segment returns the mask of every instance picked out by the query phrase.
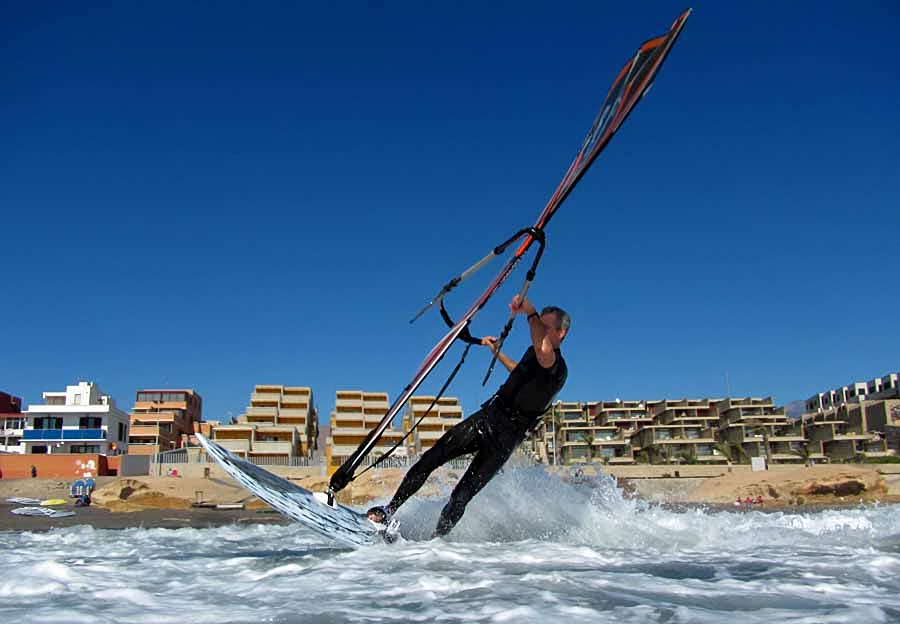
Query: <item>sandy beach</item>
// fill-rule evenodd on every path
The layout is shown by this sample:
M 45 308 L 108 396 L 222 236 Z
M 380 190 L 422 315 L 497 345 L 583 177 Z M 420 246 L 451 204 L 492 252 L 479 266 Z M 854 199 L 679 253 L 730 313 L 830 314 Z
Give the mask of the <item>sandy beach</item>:
M 166 477 L 100 478 L 90 507 L 76 507 L 68 496 L 68 482 L 58 479 L 21 479 L 0 481 L 0 530 L 41 530 L 85 524 L 98 528 L 121 529 L 133 527 L 154 528 L 208 527 L 234 523 L 289 523 L 225 475 L 208 477 Z M 811 509 L 866 504 L 891 504 L 900 502 L 900 474 L 882 474 L 876 467 L 851 465 L 824 465 L 815 467 L 783 466 L 763 472 L 721 470 L 718 476 L 696 477 L 619 477 L 619 483 L 626 495 L 676 507 L 681 506 L 768 510 L 791 508 Z M 403 472 L 399 468 L 368 472 L 340 494 L 341 502 L 358 506 L 387 499 L 401 480 Z M 57 508 L 76 512 L 74 516 L 64 518 L 24 517 L 9 512 L 20 505 L 5 502 L 8 497 L 29 497 L 39 499 L 63 498 L 72 502 Z M 419 494 L 426 497 L 438 495 L 458 478 L 458 471 L 444 469 L 436 472 Z M 309 490 L 323 490 L 327 484 L 325 477 L 305 477 L 293 481 Z M 597 477 L 598 467 L 586 466 L 578 478 L 588 481 Z M 762 497 L 763 503 L 740 507 L 735 505 L 736 500 Z M 547 478 L 571 479 L 574 469 L 566 468 Z M 216 509 L 215 505 L 241 505 L 241 509 Z

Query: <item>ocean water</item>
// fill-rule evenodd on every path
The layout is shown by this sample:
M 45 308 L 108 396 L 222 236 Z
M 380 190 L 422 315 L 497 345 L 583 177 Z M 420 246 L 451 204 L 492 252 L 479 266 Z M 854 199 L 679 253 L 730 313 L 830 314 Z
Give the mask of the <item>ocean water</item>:
M 900 505 L 795 514 L 709 510 L 676 511 L 623 498 L 608 477 L 574 484 L 535 467 L 506 470 L 475 499 L 457 529 L 445 540 L 428 539 L 444 500 L 414 498 L 397 514 L 407 538 L 395 544 L 354 549 L 338 547 L 300 526 L 236 525 L 211 529 L 159 529 L 97 530 L 86 526 L 35 533 L 0 532 L 0 622 L 104 623 L 303 622 L 633 622 L 702 623 L 768 622 L 900 622 Z

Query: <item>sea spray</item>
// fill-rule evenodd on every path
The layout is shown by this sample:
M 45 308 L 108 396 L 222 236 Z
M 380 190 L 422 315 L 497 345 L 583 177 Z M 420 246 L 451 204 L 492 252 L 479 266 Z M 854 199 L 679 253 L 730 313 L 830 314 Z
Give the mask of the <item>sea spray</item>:
M 118 531 L 76 527 L 39 533 L 0 532 L 0 616 L 4 621 L 77 622 L 365 622 L 616 622 L 892 622 L 900 619 L 900 506 L 884 506 L 797 513 L 691 508 L 680 511 L 623 497 L 612 478 L 558 474 L 539 467 L 509 467 L 474 498 L 464 518 L 447 539 L 428 539 L 454 481 L 449 478 L 438 496 L 412 498 L 398 514 L 410 538 L 395 544 L 354 549 L 337 547 L 299 525 L 233 525 L 207 529 L 130 529 Z

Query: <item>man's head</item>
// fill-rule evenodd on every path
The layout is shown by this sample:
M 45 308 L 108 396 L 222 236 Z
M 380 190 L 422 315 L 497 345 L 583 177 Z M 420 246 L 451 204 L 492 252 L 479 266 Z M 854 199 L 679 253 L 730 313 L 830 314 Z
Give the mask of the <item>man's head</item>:
M 561 308 L 554 306 L 547 306 L 541 310 L 540 318 L 545 328 L 546 334 L 550 339 L 554 347 L 558 347 L 566 335 L 570 327 L 571 321 L 569 314 Z

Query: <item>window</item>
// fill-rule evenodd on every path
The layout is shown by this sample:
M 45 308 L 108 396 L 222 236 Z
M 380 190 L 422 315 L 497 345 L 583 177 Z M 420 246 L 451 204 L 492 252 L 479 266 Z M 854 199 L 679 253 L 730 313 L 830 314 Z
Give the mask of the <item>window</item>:
M 102 417 L 84 416 L 79 418 L 79 429 L 98 429 L 102 427 Z
M 34 419 L 34 429 L 45 430 L 61 430 L 63 426 L 63 419 L 60 417 L 38 417 Z
M 45 445 L 35 445 L 31 447 L 31 453 L 34 454 L 47 454 L 47 446 Z
M 72 445 L 70 448 L 70 454 L 100 454 L 100 449 L 99 445 Z
M 126 426 L 122 422 L 118 423 L 118 438 L 116 438 L 120 441 L 124 441 L 125 437 L 126 430 Z

